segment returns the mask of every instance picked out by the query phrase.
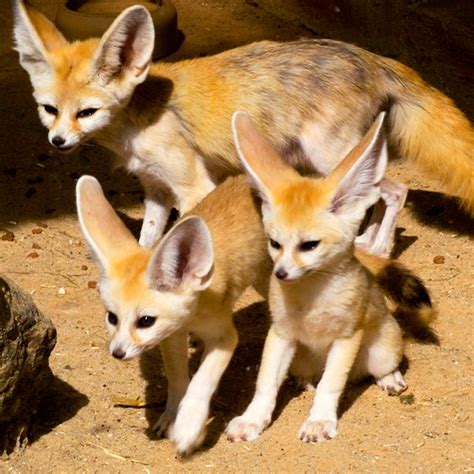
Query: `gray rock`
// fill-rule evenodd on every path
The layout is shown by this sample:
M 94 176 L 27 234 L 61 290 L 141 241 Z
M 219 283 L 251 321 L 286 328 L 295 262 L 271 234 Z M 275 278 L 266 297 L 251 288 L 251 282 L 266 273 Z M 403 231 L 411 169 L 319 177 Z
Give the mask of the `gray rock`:
M 16 447 L 24 444 L 27 440 L 29 425 L 39 403 L 52 381 L 52 373 L 49 367 L 49 356 L 56 343 L 56 331 L 53 323 L 36 308 L 30 296 L 24 293 L 18 286 L 8 279 L 0 277 L 0 454 L 12 452 Z

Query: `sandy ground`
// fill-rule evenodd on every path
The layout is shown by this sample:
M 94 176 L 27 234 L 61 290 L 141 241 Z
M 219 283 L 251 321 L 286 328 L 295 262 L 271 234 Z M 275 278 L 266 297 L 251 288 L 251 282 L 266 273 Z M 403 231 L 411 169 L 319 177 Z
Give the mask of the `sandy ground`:
M 304 444 L 297 439 L 297 432 L 311 405 L 312 393 L 298 392 L 289 380 L 283 387 L 274 421 L 268 430 L 254 443 L 230 444 L 222 434 L 226 423 L 235 415 L 241 413 L 251 398 L 267 322 L 267 307 L 250 291 L 241 298 L 235 318 L 242 340 L 213 401 L 208 437 L 202 450 L 185 461 L 177 458 L 169 441 L 154 439 L 149 429 L 163 408 L 166 386 L 158 356 L 150 353 L 140 361 L 121 363 L 109 356 L 101 302 L 94 284 L 99 274 L 90 260 L 77 224 L 74 208 L 74 184 L 81 173 L 93 174 L 102 182 L 114 206 L 134 220 L 142 217 L 141 190 L 135 179 L 110 170 L 110 157 L 98 147 L 85 147 L 71 156 L 60 156 L 52 152 L 37 116 L 26 72 L 21 71 L 10 41 L 10 10 L 0 12 L 3 26 L 0 47 L 0 208 L 0 236 L 12 231 L 15 240 L 0 240 L 0 272 L 18 282 L 53 321 L 58 331 L 58 341 L 50 361 L 56 380 L 40 411 L 30 447 L 0 462 L 0 472 L 64 472 L 255 471 L 287 471 L 470 472 L 474 470 L 472 393 L 473 357 L 473 281 L 472 222 L 459 211 L 453 201 L 439 193 L 439 188 L 417 171 L 399 162 L 390 165 L 389 175 L 411 187 L 407 206 L 400 215 L 396 254 L 426 281 L 440 314 L 435 326 L 441 344 L 406 343 L 408 398 L 388 397 L 371 384 L 349 387 L 342 403 L 338 438 L 320 445 Z M 284 39 L 312 35 L 309 31 L 284 23 L 248 2 L 230 1 L 189 2 L 175 0 L 186 39 L 176 57 L 198 56 L 262 38 Z M 115 405 L 112 397 L 147 400 L 147 408 L 128 408 Z M 55 9 L 38 0 L 33 3 L 49 13 Z M 433 263 L 436 256 L 444 256 L 444 263 Z M 468 101 L 459 105 L 470 113 Z M 456 96 L 463 98 L 463 91 L 457 88 Z

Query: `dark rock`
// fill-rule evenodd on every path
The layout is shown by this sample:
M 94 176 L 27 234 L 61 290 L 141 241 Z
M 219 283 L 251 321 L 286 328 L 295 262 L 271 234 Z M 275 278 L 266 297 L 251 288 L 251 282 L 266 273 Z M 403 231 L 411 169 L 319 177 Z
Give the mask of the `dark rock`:
M 16 447 L 24 445 L 27 440 L 29 426 L 37 407 L 53 379 L 48 360 L 50 354 L 56 343 L 56 331 L 51 321 L 40 313 L 34 304 L 30 296 L 24 293 L 18 286 L 8 279 L 0 277 L 0 454 L 12 452 Z

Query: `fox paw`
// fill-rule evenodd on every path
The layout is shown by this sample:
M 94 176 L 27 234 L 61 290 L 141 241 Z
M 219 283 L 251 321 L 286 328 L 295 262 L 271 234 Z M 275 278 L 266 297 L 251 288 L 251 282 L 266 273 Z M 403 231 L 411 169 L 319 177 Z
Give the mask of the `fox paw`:
M 173 443 L 178 454 L 182 456 L 185 456 L 190 454 L 200 446 L 204 440 L 206 432 L 204 427 L 190 426 L 186 428 L 179 428 L 176 423 L 169 428 L 169 438 Z
M 309 377 L 294 376 L 295 382 L 297 387 L 300 389 L 304 391 L 308 391 L 313 392 L 316 390 L 314 380 L 313 378 Z
M 337 434 L 337 422 L 330 420 L 315 420 L 307 419 L 303 424 L 299 432 L 299 439 L 305 442 L 322 442 L 334 438 Z
M 206 432 L 206 425 L 208 409 L 204 408 L 192 402 L 182 403 L 180 407 L 174 423 L 170 427 L 168 431 L 170 440 L 174 443 L 176 450 L 179 454 L 184 456 L 189 454 L 199 447 L 204 440 Z
M 399 370 L 396 370 L 376 380 L 376 382 L 379 387 L 390 395 L 398 395 L 407 389 L 407 385 L 402 375 Z
M 167 436 L 167 432 L 174 421 L 176 417 L 176 410 L 165 410 L 161 415 L 156 423 L 154 425 L 152 430 L 156 433 L 158 437 L 163 437 Z
M 249 420 L 242 416 L 238 416 L 231 420 L 227 427 L 225 432 L 228 440 L 233 442 L 248 441 L 252 441 L 258 438 L 268 423 L 260 423 L 253 422 Z

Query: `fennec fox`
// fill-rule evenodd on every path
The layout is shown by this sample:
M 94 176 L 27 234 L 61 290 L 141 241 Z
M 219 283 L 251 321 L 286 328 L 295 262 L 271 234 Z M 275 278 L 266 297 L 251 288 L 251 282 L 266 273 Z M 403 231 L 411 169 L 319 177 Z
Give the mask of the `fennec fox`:
M 111 335 L 110 350 L 114 357 L 124 360 L 140 355 L 143 351 L 160 344 L 168 383 L 168 398 L 166 408 L 154 428 L 160 434 L 168 434 L 179 453 L 186 454 L 199 446 L 204 438 L 210 400 L 239 340 L 232 321 L 233 304 L 247 286 L 254 285 L 266 298 L 271 265 L 259 213 L 252 198 L 244 176 L 228 179 L 194 208 L 193 215 L 184 216 L 160 241 L 154 249 L 141 248 L 107 201 L 97 180 L 85 175 L 77 183 L 77 208 L 82 232 L 101 270 L 100 293 L 107 311 L 106 324 Z M 188 330 L 204 341 L 205 349 L 199 369 L 189 383 L 187 355 L 187 340 Z
M 446 191 L 459 197 L 470 214 L 474 213 L 473 136 L 472 125 L 447 97 L 424 82 L 415 72 L 395 61 L 381 57 L 352 45 L 330 40 L 304 40 L 286 43 L 265 41 L 237 48 L 214 56 L 177 62 L 151 64 L 154 30 L 150 15 L 143 6 L 134 6 L 125 10 L 100 39 L 69 43 L 48 19 L 19 0 L 15 0 L 15 39 L 21 65 L 29 72 L 42 123 L 49 129 L 49 142 L 61 151 L 70 151 L 92 137 L 119 156 L 119 165 L 138 176 L 145 190 L 145 216 L 140 241 L 142 246 L 151 246 L 161 235 L 172 205 L 185 214 L 228 175 L 238 173 L 241 168 L 230 134 L 231 115 L 236 110 L 246 110 L 288 163 L 326 176 L 361 139 L 381 110 L 388 110 L 389 135 L 401 155 L 422 166 L 428 174 L 438 179 Z M 385 180 L 380 183 L 381 196 L 388 209 L 379 201 L 368 230 L 358 242 L 373 253 L 384 255 L 388 253 L 398 211 L 403 205 L 406 193 L 404 186 Z
M 323 441 L 336 436 L 338 401 L 348 379 L 373 375 L 379 387 L 391 394 L 398 394 L 407 388 L 399 367 L 403 352 L 402 331 L 388 309 L 379 284 L 354 256 L 354 241 L 365 212 L 378 198 L 378 188 L 385 172 L 387 153 L 383 127 L 383 113 L 379 116 L 361 143 L 355 147 L 326 179 L 313 179 L 302 177 L 282 160 L 275 149 L 256 129 L 247 115 L 238 112 L 233 120 L 236 143 L 243 165 L 263 200 L 262 211 L 265 231 L 269 239 L 269 252 L 274 263 L 274 272 L 271 279 L 269 300 L 272 322 L 265 344 L 254 397 L 244 414 L 232 420 L 227 428 L 227 437 L 234 441 L 256 439 L 270 422 L 279 388 L 289 368 L 294 375 L 307 382 L 319 379 L 312 409 L 299 432 L 300 439 L 306 442 Z M 418 310 L 426 325 L 433 315 L 429 297 L 419 281 L 407 281 L 406 295 Z

